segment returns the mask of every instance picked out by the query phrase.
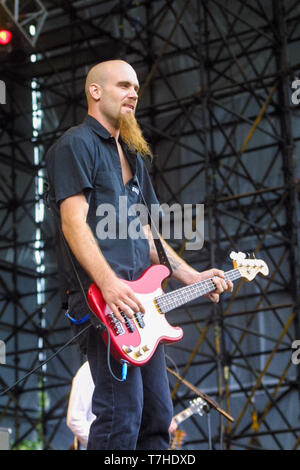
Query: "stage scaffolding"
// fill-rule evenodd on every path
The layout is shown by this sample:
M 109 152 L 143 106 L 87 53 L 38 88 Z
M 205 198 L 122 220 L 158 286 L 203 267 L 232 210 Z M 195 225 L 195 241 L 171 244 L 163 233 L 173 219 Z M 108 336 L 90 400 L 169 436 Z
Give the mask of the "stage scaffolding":
M 58 243 L 53 220 L 43 200 L 45 176 L 44 159 L 47 149 L 65 130 L 81 121 L 85 115 L 84 79 L 90 67 L 101 60 L 121 58 L 131 63 L 137 71 L 141 86 L 137 117 L 156 155 L 150 171 L 160 201 L 170 204 L 205 204 L 205 238 L 202 250 L 185 250 L 185 239 L 170 241 L 175 250 L 196 268 L 202 270 L 214 266 L 228 271 L 232 267 L 229 255 L 232 250 L 248 253 L 267 262 L 270 272 L 266 279 L 258 276 L 250 283 L 236 281 L 232 295 L 225 294 L 218 306 L 202 299 L 168 314 L 169 321 L 185 329 L 182 341 L 166 348 L 167 366 L 199 390 L 206 393 L 234 418 L 233 424 L 213 409 L 205 416 L 194 415 L 181 425 L 186 433 L 182 449 L 207 449 L 209 441 L 213 449 L 297 449 L 299 445 L 299 366 L 292 359 L 294 341 L 299 339 L 299 255 L 300 103 L 292 99 L 300 65 L 298 53 L 300 42 L 300 5 L 296 0 L 230 0 L 150 0 L 72 1 L 44 0 L 42 4 L 47 16 L 37 40 L 25 43 L 14 53 L 0 55 L 0 78 L 6 85 L 6 104 L 0 104 L 1 133 L 0 152 L 0 206 L 1 234 L 0 257 L 0 338 L 6 345 L 6 364 L 0 365 L 0 389 L 7 388 L 48 358 L 71 337 L 59 294 L 56 255 Z M 44 449 L 66 449 L 72 444 L 72 435 L 64 424 L 72 376 L 84 359 L 75 346 L 69 346 L 0 399 L 0 426 L 12 428 L 11 446 L 18 449 L 27 439 Z M 189 405 L 196 392 L 170 374 L 170 389 L 176 414 Z M 165 290 L 179 287 L 171 280 Z

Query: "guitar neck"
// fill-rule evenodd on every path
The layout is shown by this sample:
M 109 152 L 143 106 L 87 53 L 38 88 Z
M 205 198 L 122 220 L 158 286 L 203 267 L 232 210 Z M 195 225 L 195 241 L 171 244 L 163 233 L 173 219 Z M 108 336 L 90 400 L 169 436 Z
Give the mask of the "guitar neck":
M 173 419 L 176 423 L 177 425 L 179 424 L 188 418 L 193 414 L 193 412 L 190 407 L 188 407 L 180 412 L 176 415 L 175 415 Z
M 207 294 L 215 290 L 215 285 L 212 278 L 198 282 L 185 287 L 180 288 L 174 291 L 166 293 L 160 296 L 156 297 L 156 302 L 161 312 L 165 313 Z M 225 281 L 229 280 L 233 281 L 241 277 L 240 270 L 236 268 L 225 273 Z

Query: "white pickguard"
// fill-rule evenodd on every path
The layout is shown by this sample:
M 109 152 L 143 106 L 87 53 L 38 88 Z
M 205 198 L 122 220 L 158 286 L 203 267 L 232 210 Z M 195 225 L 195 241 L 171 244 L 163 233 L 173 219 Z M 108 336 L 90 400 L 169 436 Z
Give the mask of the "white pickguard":
M 152 354 L 159 340 L 164 337 L 171 339 L 180 339 L 183 335 L 181 328 L 176 329 L 169 324 L 166 319 L 164 314 L 160 313 L 154 302 L 154 299 L 163 293 L 161 289 L 157 289 L 156 291 L 146 294 L 135 293 L 136 297 L 140 300 L 146 311 L 143 317 L 145 328 L 140 328 L 135 319 L 134 322 L 139 332 L 141 338 L 141 342 L 139 346 L 134 348 L 134 346 L 130 352 L 125 351 L 132 359 L 143 362 Z

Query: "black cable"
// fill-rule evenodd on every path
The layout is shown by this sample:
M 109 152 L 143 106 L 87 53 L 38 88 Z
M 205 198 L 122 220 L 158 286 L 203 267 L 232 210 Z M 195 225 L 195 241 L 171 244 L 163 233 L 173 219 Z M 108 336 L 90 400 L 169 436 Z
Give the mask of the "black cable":
M 87 325 L 87 326 L 74 336 L 66 343 L 54 353 L 47 359 L 40 364 L 35 368 L 26 374 L 22 378 L 17 381 L 11 386 L 0 392 L 0 397 L 7 393 L 17 386 L 17 385 L 39 369 L 51 360 L 68 346 L 75 340 L 92 325 L 91 323 Z
M 128 362 L 124 360 L 120 361 L 122 365 L 122 378 L 118 378 L 113 372 L 111 368 L 110 359 L 110 349 L 111 341 L 109 329 L 107 327 L 95 314 L 90 307 L 84 289 L 70 253 L 65 239 L 60 226 L 58 222 L 57 224 L 60 234 L 63 241 L 70 260 L 78 281 L 81 290 L 86 304 L 89 310 L 93 314 L 90 317 L 91 322 L 86 327 L 81 330 L 68 341 L 58 350 L 47 359 L 40 364 L 35 368 L 26 374 L 22 378 L 17 381 L 11 386 L 5 389 L 0 392 L 0 397 L 6 394 L 16 387 L 17 385 L 35 372 L 46 364 L 55 357 L 61 352 L 68 346 L 74 342 L 78 337 L 86 331 L 92 326 L 99 330 L 106 329 L 107 335 L 107 363 L 110 373 L 114 379 L 121 382 L 126 380 L 127 374 Z M 49 196 L 48 191 L 45 191 L 44 199 L 46 204 L 48 208 L 54 216 L 55 221 L 57 222 L 56 218 L 56 214 L 51 209 L 48 197 Z
M 92 325 L 90 322 L 88 325 L 75 335 L 54 353 L 51 356 L 29 372 L 11 386 L 5 389 L 0 392 L 0 397 L 6 394 L 16 387 L 19 383 L 23 381 L 42 367 L 55 357 L 61 352 L 68 346 L 72 344 L 79 336 L 89 329 Z M 114 379 L 121 382 L 126 380 L 128 361 L 121 361 L 122 367 L 122 378 L 118 378 L 113 372 L 111 368 L 110 359 L 110 344 L 111 346 L 110 332 L 105 324 L 101 324 L 97 329 L 99 329 L 100 326 L 105 328 L 107 332 L 108 343 L 107 344 L 107 362 L 110 373 Z
M 107 331 L 107 362 L 108 368 L 110 373 L 114 379 L 120 382 L 125 381 L 127 376 L 127 371 L 128 365 L 129 363 L 127 361 L 123 360 L 120 361 L 122 365 L 122 378 L 120 378 L 116 377 L 111 368 L 110 359 L 110 343 L 111 341 L 109 331 L 106 325 L 104 325 L 104 326 Z
M 79 286 L 88 309 L 92 314 L 90 318 L 91 323 L 81 330 L 68 341 L 57 351 L 47 359 L 16 382 L 11 386 L 5 389 L 0 392 L 0 397 L 6 394 L 15 388 L 17 385 L 50 361 L 55 357 L 88 329 L 92 326 L 99 330 L 106 329 L 107 335 L 107 363 L 110 373 L 114 379 L 121 382 L 126 380 L 128 367 L 129 363 L 125 360 L 121 360 L 122 368 L 122 378 L 116 377 L 112 370 L 110 362 L 110 349 L 111 341 L 109 329 L 107 327 L 97 316 L 90 307 L 85 291 L 78 273 L 68 246 L 61 228 L 60 223 L 54 209 L 52 211 L 49 192 L 49 185 L 45 182 L 44 189 L 44 201 L 51 214 L 52 214 L 59 232 L 71 264 L 76 276 Z

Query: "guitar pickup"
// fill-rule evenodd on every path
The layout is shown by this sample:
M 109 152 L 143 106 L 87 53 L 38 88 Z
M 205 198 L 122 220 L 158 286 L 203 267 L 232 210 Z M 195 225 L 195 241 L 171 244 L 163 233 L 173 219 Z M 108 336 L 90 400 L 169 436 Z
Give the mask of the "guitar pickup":
M 136 320 L 140 328 L 144 328 L 145 327 L 145 323 L 143 317 L 143 315 L 139 312 L 135 314 L 134 315 Z
M 130 333 L 133 333 L 135 330 L 134 326 L 131 320 L 126 316 L 124 312 L 120 312 L 125 321 L 125 324 L 128 329 Z

